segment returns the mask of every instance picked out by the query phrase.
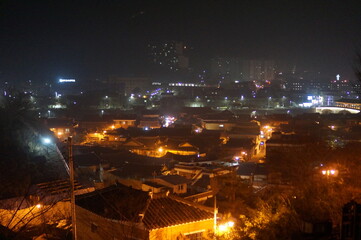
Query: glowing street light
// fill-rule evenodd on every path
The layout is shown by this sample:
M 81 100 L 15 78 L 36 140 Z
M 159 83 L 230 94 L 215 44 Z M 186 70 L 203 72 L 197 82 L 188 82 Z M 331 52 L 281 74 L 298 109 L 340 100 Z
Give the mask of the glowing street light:
M 326 176 L 329 177 L 327 176 L 332 176 L 336 177 L 338 174 L 337 175 L 338 171 L 334 169 L 325 169 L 321 171 L 322 175 Z
M 42 138 L 42 143 L 46 145 L 51 144 L 52 141 L 51 140 L 49 137 L 46 137 Z
M 231 232 L 233 227 L 234 227 L 235 223 L 233 221 L 229 221 L 223 224 L 218 225 L 216 230 L 216 234 L 219 235 L 221 235 L 226 234 Z

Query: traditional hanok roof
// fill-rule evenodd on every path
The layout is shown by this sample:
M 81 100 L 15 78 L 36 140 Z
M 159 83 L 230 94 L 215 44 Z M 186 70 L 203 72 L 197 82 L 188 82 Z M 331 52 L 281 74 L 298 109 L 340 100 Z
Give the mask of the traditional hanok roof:
M 123 144 L 123 146 L 132 147 L 144 148 L 148 148 L 153 149 L 158 147 L 162 145 L 161 143 L 163 142 L 161 138 L 157 136 L 143 136 L 141 137 L 137 137 L 131 138 Z
M 206 210 L 195 204 L 182 199 L 173 196 L 169 197 L 164 197 L 153 199 L 151 199 L 150 203 L 145 213 L 142 221 L 148 229 L 155 229 L 167 227 L 192 222 L 200 221 L 213 218 L 213 214 L 211 210 Z
M 181 139 L 168 138 L 166 141 L 166 145 L 168 149 L 176 150 L 189 151 L 198 151 L 199 149 L 195 146 L 188 142 Z
M 160 179 L 164 181 L 173 185 L 176 185 L 189 183 L 189 180 L 184 177 L 177 175 L 161 175 L 163 176 L 158 176 L 157 179 Z
M 201 116 L 201 119 L 204 121 L 229 121 L 234 120 L 234 115 L 231 111 L 227 110 L 224 111 L 211 114 L 206 114 Z
M 155 182 L 150 181 L 146 181 L 141 184 L 147 185 L 151 187 L 158 188 L 166 188 L 166 187 Z
M 244 148 L 248 149 L 253 147 L 251 146 L 254 146 L 253 140 L 248 138 L 246 139 L 240 139 L 232 138 L 223 146 L 226 148 Z
M 239 166 L 237 170 L 237 175 L 245 176 L 260 175 L 267 175 L 267 170 L 264 164 L 260 164 L 252 162 L 242 162 L 244 163 L 239 163 Z
M 149 230 L 167 227 L 186 223 L 212 219 L 213 217 L 213 211 L 208 208 L 174 196 L 160 195 L 162 196 L 152 198 L 148 193 L 121 185 L 117 185 L 82 195 L 77 196 L 76 203 L 77 205 L 103 217 L 118 220 L 137 222 L 137 223 L 142 222 L 147 229 Z
M 48 182 L 40 183 L 33 186 L 30 192 L 32 194 L 37 194 L 41 193 L 49 195 L 54 195 L 69 192 L 70 186 L 70 181 L 67 179 L 63 180 L 59 180 Z M 75 187 L 74 185 L 75 190 L 78 190 L 83 188 L 84 187 L 75 180 L 74 183 Z
M 194 115 L 199 115 L 203 114 L 212 113 L 215 111 L 213 110 L 209 107 L 183 107 L 181 111 L 179 112 L 183 114 Z
M 98 166 L 102 163 L 102 159 L 101 159 L 94 153 L 84 153 L 86 154 L 76 155 L 74 157 L 74 162 L 76 167 L 81 167 Z

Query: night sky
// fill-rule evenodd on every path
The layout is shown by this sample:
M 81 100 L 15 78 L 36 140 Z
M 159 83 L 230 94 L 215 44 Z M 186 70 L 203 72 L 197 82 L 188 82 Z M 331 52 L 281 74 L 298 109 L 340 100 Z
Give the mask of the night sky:
M 353 78 L 352 63 L 356 48 L 361 42 L 361 1 L 312 0 L 294 1 L 290 0 L 280 1 L 260 1 L 254 0 L 240 1 L 188 1 L 84 0 L 65 1 L 37 0 L 0 0 L 0 80 L 14 80 L 53 81 L 60 77 L 72 77 L 81 79 L 105 77 L 111 74 L 141 74 L 146 59 L 145 50 L 147 43 L 157 41 L 176 40 L 183 41 L 193 48 L 192 53 L 206 65 L 209 58 L 219 56 L 231 56 L 247 58 L 265 58 L 279 60 L 297 65 L 298 69 L 304 69 L 325 72 L 331 75 L 339 73 L 346 78 Z

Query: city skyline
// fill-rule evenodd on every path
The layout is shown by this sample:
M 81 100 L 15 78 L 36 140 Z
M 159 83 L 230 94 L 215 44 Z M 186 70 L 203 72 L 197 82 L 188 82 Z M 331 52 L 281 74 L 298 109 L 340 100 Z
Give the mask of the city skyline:
M 117 1 L 101 2 L 97 1 L 77 2 L 64 1 L 60 2 L 44 1 L 31 2 L 25 1 L 4 1 L 0 6 L 0 22 L 1 30 L 0 50 L 2 57 L 0 64 L 1 80 L 24 81 L 30 79 L 36 81 L 54 80 L 63 77 L 86 79 L 104 77 L 111 75 L 146 74 L 145 62 L 147 45 L 152 42 L 181 41 L 192 48 L 191 65 L 195 60 L 200 66 L 209 64 L 211 57 L 239 57 L 247 59 L 274 59 L 295 65 L 300 69 L 318 71 L 332 75 L 340 74 L 347 79 L 355 79 L 352 68 L 354 58 L 361 34 L 360 25 L 361 21 L 358 11 L 361 4 L 357 1 L 332 2 L 326 1 L 294 1 L 290 2 L 274 1 L 231 1 L 221 2 L 211 1 L 183 2 L 151 1 Z

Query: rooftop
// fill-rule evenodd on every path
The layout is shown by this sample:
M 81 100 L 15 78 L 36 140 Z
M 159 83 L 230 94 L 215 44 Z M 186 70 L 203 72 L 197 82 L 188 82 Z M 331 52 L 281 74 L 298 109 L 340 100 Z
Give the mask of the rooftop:
M 148 230 L 166 227 L 181 224 L 209 219 L 213 219 L 213 214 L 212 210 L 191 202 L 171 195 L 167 196 L 164 195 L 159 197 L 153 198 L 146 192 L 130 188 L 122 185 L 118 185 L 99 190 L 83 195 L 77 196 L 76 203 L 77 205 L 103 217 L 118 220 L 137 222 L 142 222 Z
M 161 179 L 165 181 L 174 185 L 182 184 L 187 183 L 189 183 L 189 180 L 184 177 L 177 175 L 161 175 L 163 176 L 159 176 L 156 178 Z

